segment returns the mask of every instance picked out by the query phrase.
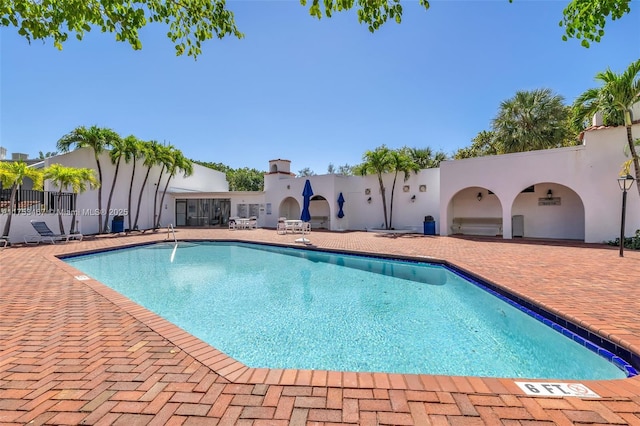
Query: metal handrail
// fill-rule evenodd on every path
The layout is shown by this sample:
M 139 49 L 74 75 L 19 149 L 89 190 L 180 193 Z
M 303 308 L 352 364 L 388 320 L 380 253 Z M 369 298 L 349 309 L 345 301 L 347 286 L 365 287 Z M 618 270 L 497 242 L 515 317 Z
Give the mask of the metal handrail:
M 173 233 L 174 242 L 175 244 L 171 254 L 170 261 L 172 263 L 173 263 L 175 256 L 176 251 L 178 247 L 178 244 L 177 239 L 175 234 L 175 230 L 173 226 L 173 224 L 169 224 L 167 228 L 167 239 L 169 239 L 169 232 Z
M 171 238 L 170 237 L 170 233 L 173 233 L 173 238 L 175 243 L 177 244 L 177 239 L 175 234 L 175 230 L 172 223 L 167 226 L 167 239 Z

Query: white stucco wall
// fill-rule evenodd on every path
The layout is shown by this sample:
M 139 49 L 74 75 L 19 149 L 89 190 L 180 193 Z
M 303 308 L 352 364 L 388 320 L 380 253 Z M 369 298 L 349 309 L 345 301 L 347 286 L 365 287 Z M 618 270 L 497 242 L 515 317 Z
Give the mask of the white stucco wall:
M 303 202 L 302 192 L 304 188 L 305 181 L 309 179 L 315 196 L 321 195 L 326 201 L 312 201 L 310 205 L 311 217 L 329 216 L 329 224 L 328 228 L 332 230 L 356 230 L 379 229 L 384 227 L 384 215 L 377 176 L 371 175 L 363 177 L 357 176 L 327 175 L 304 177 L 288 177 L 269 173 L 265 177 L 265 202 L 272 204 L 272 214 L 267 217 L 266 226 L 275 227 L 280 214 L 299 215 Z M 413 175 L 404 183 L 404 174 L 398 176 L 396 184 L 392 222 L 393 227 L 397 229 L 412 229 L 422 232 L 424 216 L 430 215 L 439 220 L 439 169 L 427 169 Z M 388 212 L 390 208 L 393 174 L 387 174 L 382 177 L 386 187 Z M 344 218 L 337 218 L 339 209 L 337 200 L 341 191 L 345 200 L 343 208 Z M 425 192 L 420 192 L 420 185 L 425 185 Z M 403 189 L 404 185 L 410 187 L 406 193 Z M 291 200 L 295 200 L 296 206 L 292 207 Z M 411 201 L 412 195 L 416 196 L 415 201 Z M 371 204 L 367 201 L 371 196 Z
M 511 216 L 521 214 L 525 216 L 525 237 L 583 239 L 587 242 L 602 242 L 615 239 L 619 234 L 621 211 L 621 192 L 616 181 L 625 160 L 626 133 L 623 127 L 587 131 L 582 146 L 443 162 L 441 166 L 441 183 L 440 216 L 444 219 L 439 228 L 442 236 L 451 233 L 450 226 L 454 217 L 503 217 L 504 237 L 511 238 Z M 626 230 L 626 235 L 632 235 L 640 226 L 640 198 L 635 184 L 628 196 Z M 548 189 L 552 189 L 554 196 L 560 198 L 560 206 L 538 206 L 538 198 L 544 198 Z M 536 194 L 519 192 L 534 184 Z M 479 203 L 475 197 L 480 190 L 485 195 Z M 640 125 L 635 125 L 634 138 L 640 133 Z M 488 195 L 486 190 L 491 190 L 496 195 Z

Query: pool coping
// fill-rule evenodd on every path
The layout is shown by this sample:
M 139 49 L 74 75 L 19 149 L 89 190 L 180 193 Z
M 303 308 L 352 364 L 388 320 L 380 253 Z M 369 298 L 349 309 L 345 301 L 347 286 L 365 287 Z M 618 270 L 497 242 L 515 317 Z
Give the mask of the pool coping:
M 473 383 L 475 379 L 491 379 L 500 381 L 511 393 L 524 394 L 515 381 L 540 382 L 559 381 L 555 379 L 504 378 L 494 377 L 366 372 L 353 372 L 320 370 L 252 368 L 231 357 L 172 323 L 100 282 L 91 278 L 77 281 L 86 285 L 172 343 L 178 348 L 231 382 L 240 384 L 299 385 L 342 387 L 361 389 L 408 389 L 421 388 L 420 383 L 429 383 L 436 380 L 463 378 Z M 411 262 L 440 264 L 474 281 L 494 292 L 497 297 L 506 298 L 559 325 L 571 333 L 585 339 L 582 334 L 593 337 L 607 351 L 629 363 L 631 367 L 637 369 L 640 364 L 640 356 L 634 351 L 629 343 L 620 338 L 607 339 L 599 334 L 595 327 L 560 313 L 556 310 L 519 292 L 494 282 L 449 261 L 428 256 L 415 256 L 373 253 L 342 249 L 320 248 L 279 243 L 233 239 L 185 238 L 177 242 L 220 242 L 262 245 L 303 250 L 407 261 Z M 126 244 L 105 248 L 68 252 L 58 255 L 44 255 L 59 267 L 75 277 L 85 274 L 62 260 L 66 258 L 163 243 L 174 243 L 166 240 L 150 241 Z M 592 383 L 604 381 L 614 382 L 620 380 L 640 380 L 640 375 L 619 379 L 597 380 L 561 379 L 567 383 Z

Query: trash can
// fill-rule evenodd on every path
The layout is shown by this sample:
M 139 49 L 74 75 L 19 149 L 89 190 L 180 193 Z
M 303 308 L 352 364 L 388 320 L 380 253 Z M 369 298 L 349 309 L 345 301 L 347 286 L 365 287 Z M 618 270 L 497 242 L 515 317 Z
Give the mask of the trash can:
M 112 224 L 111 229 L 112 233 L 117 233 L 124 232 L 124 216 L 119 215 L 114 217 L 112 220 Z
M 425 218 L 423 224 L 423 229 L 424 235 L 436 235 L 436 226 L 435 228 L 436 223 L 433 217 L 431 216 L 425 216 Z

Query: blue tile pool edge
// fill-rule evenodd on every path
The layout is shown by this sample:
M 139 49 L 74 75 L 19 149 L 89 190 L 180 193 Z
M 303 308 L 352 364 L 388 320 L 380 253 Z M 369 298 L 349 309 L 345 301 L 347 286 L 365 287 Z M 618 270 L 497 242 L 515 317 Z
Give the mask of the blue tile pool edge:
M 471 272 L 445 260 L 428 257 L 422 258 L 400 255 L 385 255 L 345 250 L 328 249 L 305 246 L 300 247 L 283 244 L 258 242 L 248 242 L 240 240 L 233 240 L 185 239 L 181 242 L 210 243 L 231 243 L 252 246 L 268 246 L 291 249 L 298 251 L 311 251 L 353 256 L 366 257 L 384 260 L 398 260 L 413 263 L 441 265 L 451 272 L 459 276 L 539 321 L 589 350 L 603 357 L 625 373 L 628 378 L 636 376 L 640 367 L 640 355 L 622 347 L 598 334 L 572 322 L 512 293 L 496 284 L 483 279 Z M 155 241 L 129 245 L 57 255 L 56 257 L 62 260 L 70 258 L 137 247 L 167 243 Z
M 539 321 L 589 350 L 603 357 L 620 369 L 629 377 L 638 376 L 638 372 L 631 362 L 626 360 L 640 359 L 636 354 L 572 322 L 550 312 L 487 281 L 480 279 L 472 274 L 453 265 L 444 265 L 448 270 L 470 282 Z M 597 340 L 596 344 L 591 340 Z

